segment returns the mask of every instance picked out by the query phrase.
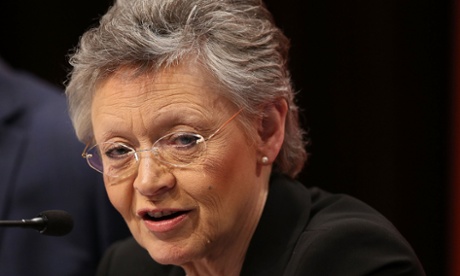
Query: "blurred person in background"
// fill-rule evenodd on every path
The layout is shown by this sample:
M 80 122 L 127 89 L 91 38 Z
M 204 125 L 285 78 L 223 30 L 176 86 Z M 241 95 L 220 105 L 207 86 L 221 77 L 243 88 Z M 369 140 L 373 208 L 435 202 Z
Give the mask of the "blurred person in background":
M 81 144 L 76 138 L 68 115 L 66 101 L 62 91 L 26 72 L 14 70 L 0 59 L 0 220 L 31 219 L 43 211 L 55 209 L 67 211 L 73 216 L 74 228 L 68 235 L 60 237 L 45 236 L 32 229 L 0 227 L 0 276 L 69 276 L 94 275 L 99 260 L 106 248 L 114 241 L 130 236 L 126 226 L 109 202 L 100 175 L 89 169 L 83 159 L 78 156 L 81 151 Z

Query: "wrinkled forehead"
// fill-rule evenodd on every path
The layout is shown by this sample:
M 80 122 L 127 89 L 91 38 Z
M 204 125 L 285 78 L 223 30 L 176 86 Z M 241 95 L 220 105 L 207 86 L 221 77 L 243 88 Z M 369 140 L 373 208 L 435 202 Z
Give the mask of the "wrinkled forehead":
M 112 117 L 136 113 L 156 117 L 163 113 L 176 113 L 192 111 L 210 116 L 224 115 L 233 113 L 236 107 L 226 97 L 222 96 L 222 91 L 204 74 L 186 67 L 176 67 L 156 72 L 156 74 L 146 74 L 134 76 L 132 71 L 128 68 L 117 72 L 100 84 L 94 96 L 91 109 L 93 123 L 100 121 L 109 115 Z
M 173 113 L 185 115 L 196 114 L 209 119 L 216 116 L 226 116 L 233 113 L 237 108 L 235 104 L 228 99 L 225 89 L 203 70 L 186 64 L 169 67 L 161 70 L 147 71 L 141 74 L 131 67 L 123 67 L 116 71 L 99 83 L 93 95 L 91 110 L 92 135 L 94 140 L 95 124 L 103 122 L 106 126 L 110 120 L 114 125 L 114 121 L 125 122 L 128 115 L 134 112 L 160 118 L 166 113 L 169 117 Z
M 202 90 L 208 90 L 223 97 L 227 97 L 226 89 L 207 71 L 202 68 L 195 62 L 184 62 L 182 63 L 164 68 L 148 69 L 131 66 L 123 66 L 112 72 L 108 73 L 97 82 L 93 91 L 93 97 L 107 86 L 108 83 L 116 81 L 118 85 L 126 87 L 132 86 L 136 86 L 138 92 L 150 93 L 156 90 L 159 92 L 170 90 L 183 88 L 189 85 L 189 88 L 196 88 L 196 93 Z
M 163 102 L 162 104 L 172 105 L 189 101 L 198 101 L 210 105 L 215 105 L 217 101 L 228 101 L 225 96 L 225 91 L 222 86 L 218 85 L 214 79 L 207 74 L 197 68 L 193 68 L 188 65 L 179 65 L 159 70 L 139 74 L 136 70 L 129 67 L 121 68 L 99 83 L 94 93 L 92 103 L 93 105 L 107 102 L 106 98 L 114 98 L 112 102 L 120 102 L 137 104 Z

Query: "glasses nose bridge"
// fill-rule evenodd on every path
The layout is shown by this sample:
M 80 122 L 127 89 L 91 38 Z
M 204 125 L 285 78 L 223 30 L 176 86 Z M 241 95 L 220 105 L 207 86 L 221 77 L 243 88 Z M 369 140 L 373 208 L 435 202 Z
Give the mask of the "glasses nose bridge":
M 152 148 L 142 149 L 138 150 L 134 152 L 134 157 L 136 161 L 136 168 L 138 172 L 141 168 L 141 166 L 147 166 L 147 168 L 151 168 L 148 170 L 151 170 L 152 166 L 151 161 L 147 160 L 141 161 L 141 155 L 142 153 L 146 153 L 149 155 L 143 157 L 149 159 L 151 158 L 150 152 L 153 156 L 152 160 L 156 164 L 155 167 L 159 166 L 163 166 L 165 165 L 165 161 L 164 161 L 159 153 L 160 148 L 159 148 L 155 146 L 150 147 Z M 146 163 L 143 162 L 148 162 Z
M 145 149 L 136 150 L 134 153 L 135 158 L 139 163 L 140 159 L 140 154 L 143 153 L 148 152 L 152 153 L 154 158 L 158 160 L 160 159 L 159 156 L 158 151 L 159 151 L 158 147 L 154 146 L 153 147 Z

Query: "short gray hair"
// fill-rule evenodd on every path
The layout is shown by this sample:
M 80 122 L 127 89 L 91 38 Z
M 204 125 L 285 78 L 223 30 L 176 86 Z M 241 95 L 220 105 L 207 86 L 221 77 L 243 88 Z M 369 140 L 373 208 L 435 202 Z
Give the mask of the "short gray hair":
M 289 45 L 289 41 L 275 24 L 271 15 L 261 0 L 118 0 L 100 20 L 99 26 L 90 29 L 82 36 L 79 44 L 69 59 L 73 68 L 66 85 L 66 93 L 68 97 L 70 113 L 78 138 L 85 143 L 92 141 L 91 108 L 91 101 L 97 85 L 123 67 L 133 68 L 136 74 L 146 74 L 193 59 L 221 85 L 225 87 L 226 97 L 236 105 L 244 110 L 240 120 L 248 132 L 252 131 L 246 122 L 249 118 L 260 116 L 258 108 L 266 104 L 275 103 L 281 99 L 286 99 L 290 108 L 287 117 L 284 142 L 279 155 L 275 161 L 274 170 L 295 177 L 301 170 L 307 157 L 304 139 L 304 131 L 299 127 L 298 108 L 294 101 L 294 93 L 287 64 Z

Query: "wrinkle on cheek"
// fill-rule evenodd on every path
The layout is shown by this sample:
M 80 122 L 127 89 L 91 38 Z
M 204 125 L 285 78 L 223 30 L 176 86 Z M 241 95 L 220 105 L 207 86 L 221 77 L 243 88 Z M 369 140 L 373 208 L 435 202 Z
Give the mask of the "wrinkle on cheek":
M 220 162 L 208 159 L 205 163 L 195 167 L 198 174 L 198 171 L 201 175 L 200 179 L 197 178 L 196 185 L 193 189 L 188 191 L 188 194 L 194 198 L 200 207 L 198 210 L 198 220 L 194 226 L 194 228 L 199 227 L 203 230 L 194 231 L 192 234 L 193 239 L 203 242 L 206 247 L 209 243 L 213 242 L 222 227 L 220 224 L 223 216 L 223 208 L 224 198 L 222 198 L 223 194 L 219 193 L 218 183 L 209 182 L 203 179 L 213 180 L 211 179 L 219 179 L 217 174 L 221 169 Z M 203 226 L 200 222 L 207 222 Z
M 223 162 L 223 158 L 219 158 L 219 154 L 217 152 L 217 154 L 210 152 L 206 152 L 207 157 L 205 159 L 202 165 L 202 169 L 203 173 L 206 176 L 210 176 L 211 179 L 215 177 L 215 176 L 219 176 L 223 170 L 225 165 Z M 212 184 L 209 184 L 210 187 L 213 187 Z
M 214 194 L 210 194 L 201 200 L 202 206 L 206 206 L 206 214 L 201 212 L 200 220 L 208 222 L 206 223 L 208 224 L 201 227 L 205 227 L 204 231 L 196 231 L 193 233 L 195 240 L 202 241 L 204 246 L 206 246 L 211 243 L 215 241 L 214 239 L 218 236 L 218 233 L 221 233 L 221 228 L 220 221 L 222 220 L 223 214 L 221 213 L 222 207 L 222 200 Z

